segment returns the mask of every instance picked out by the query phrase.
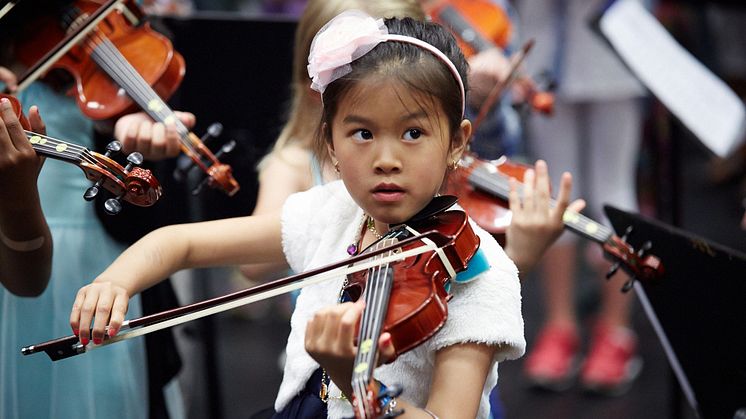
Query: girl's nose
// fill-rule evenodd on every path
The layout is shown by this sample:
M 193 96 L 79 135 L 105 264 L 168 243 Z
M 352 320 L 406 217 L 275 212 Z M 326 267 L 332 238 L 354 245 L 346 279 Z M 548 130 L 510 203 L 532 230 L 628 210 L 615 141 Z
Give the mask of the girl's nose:
M 376 158 L 374 164 L 375 171 L 378 173 L 392 173 L 401 171 L 402 165 L 401 155 L 395 144 L 391 144 L 391 142 L 383 141 L 378 143 Z

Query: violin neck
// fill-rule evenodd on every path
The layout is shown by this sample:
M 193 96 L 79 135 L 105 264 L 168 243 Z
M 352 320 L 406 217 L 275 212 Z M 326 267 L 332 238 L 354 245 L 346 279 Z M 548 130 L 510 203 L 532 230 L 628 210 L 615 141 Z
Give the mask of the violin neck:
M 366 304 L 360 323 L 360 329 L 358 335 L 358 348 L 353 365 L 353 371 L 351 383 L 355 400 L 354 406 L 356 418 L 366 418 L 379 417 L 371 411 L 377 407 L 376 397 L 369 392 L 370 384 L 373 378 L 373 372 L 378 362 L 378 341 L 381 334 L 388 309 L 388 305 L 394 280 L 393 267 L 387 265 L 369 269 L 363 296 Z M 393 244 L 389 242 L 382 245 Z
M 82 163 L 88 158 L 92 158 L 88 149 L 84 147 L 71 143 L 44 135 L 29 131 L 25 131 L 26 135 L 37 154 L 52 158 L 58 160 L 69 162 L 79 166 Z
M 113 43 L 102 34 L 98 34 L 96 38 L 97 42 L 93 48 L 91 54 L 93 61 L 127 93 L 138 106 L 157 122 L 174 124 L 183 142 L 188 140 L 189 129 L 178 119 L 173 111 L 142 76 L 127 60 Z
M 611 229 L 579 213 L 570 210 L 566 210 L 563 215 L 563 220 L 565 228 L 585 238 L 601 244 L 605 243 L 615 234 Z M 469 182 L 477 188 L 493 195 L 507 201 L 509 198 L 509 179 L 507 176 L 495 173 L 486 165 L 479 164 L 472 172 L 469 177 Z M 519 194 L 523 196 L 523 185 L 519 183 Z M 556 206 L 556 201 L 553 199 L 549 202 L 552 207 Z

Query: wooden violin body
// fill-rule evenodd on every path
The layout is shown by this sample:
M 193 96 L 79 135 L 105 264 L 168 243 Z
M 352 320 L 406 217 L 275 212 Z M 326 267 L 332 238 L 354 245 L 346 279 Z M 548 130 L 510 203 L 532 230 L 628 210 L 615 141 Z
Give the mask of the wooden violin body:
M 506 49 L 510 42 L 513 31 L 512 24 L 509 16 L 504 9 L 490 0 L 439 0 L 428 2 L 425 7 L 427 13 L 435 21 L 451 29 L 455 36 L 460 47 L 466 57 L 470 57 L 478 53 L 494 47 Z M 532 109 L 547 115 L 553 113 L 554 103 L 554 97 L 551 93 L 539 90 L 534 82 L 527 76 L 516 77 L 516 84 L 520 85 L 525 102 L 530 105 Z
M 397 240 L 419 235 L 419 231 L 435 231 L 439 233 L 438 239 L 430 242 L 438 247 L 432 251 L 349 275 L 345 291 L 352 300 L 364 299 L 365 305 L 358 328 L 356 356 L 354 362 L 351 384 L 353 391 L 353 409 L 357 419 L 377 418 L 382 414 L 377 385 L 373 379 L 373 371 L 378 363 L 378 340 L 382 333 L 390 334 L 396 357 L 419 345 L 433 336 L 445 323 L 448 311 L 447 302 L 450 297 L 446 289 L 446 283 L 455 277 L 456 273 L 464 270 L 479 248 L 480 241 L 470 226 L 467 215 L 461 210 L 438 212 L 419 221 L 412 221 L 392 229 L 368 249 L 395 244 Z M 402 246 L 399 252 L 406 252 L 408 246 Z
M 505 214 L 510 189 L 509 182 L 510 177 L 516 178 L 520 183 L 528 166 L 511 163 L 506 157 L 493 161 L 485 161 L 472 156 L 467 156 L 462 160 L 459 168 L 449 181 L 447 189 L 458 196 L 462 206 L 481 227 L 494 234 L 503 234 L 510 222 L 510 216 Z M 619 237 L 609 228 L 577 212 L 566 210 L 563 216 L 565 228 L 585 238 L 598 243 L 603 247 L 606 257 L 616 263 L 616 268 L 621 267 L 633 277 L 643 280 L 651 280 L 662 275 L 663 267 L 658 258 L 647 253 L 649 249 L 635 249 L 625 242 L 624 237 Z M 632 282 L 625 284 L 625 290 L 631 288 Z M 519 193 L 523 192 L 519 187 Z M 552 201 L 551 205 L 557 204 Z
M 464 156 L 461 163 L 454 172 L 452 172 L 446 182 L 445 193 L 456 195 L 460 204 L 474 221 L 481 227 L 493 235 L 504 235 L 511 219 L 510 211 L 508 207 L 507 196 L 509 189 L 508 181 L 512 177 L 521 181 L 529 166 L 513 162 L 504 157 L 493 161 L 485 161 L 471 155 Z M 496 185 L 494 186 L 505 194 L 500 196 L 476 186 L 474 182 L 469 179 L 476 167 L 493 174 L 492 179 Z
M 155 91 L 162 98 L 169 98 L 179 86 L 185 73 L 184 59 L 173 47 L 169 39 L 151 29 L 148 22 L 134 27 L 122 10 L 118 9 L 109 14 L 97 25 L 96 30 L 70 49 L 67 53 L 52 63 L 50 69 L 59 68 L 68 71 L 75 79 L 74 91 L 79 107 L 85 115 L 94 120 L 111 119 L 138 110 L 138 106 L 107 73 L 97 62 L 97 56 L 105 57 L 110 53 L 107 49 L 114 47 Z M 80 22 L 86 20 L 102 5 L 98 2 L 89 0 L 78 0 L 65 14 L 61 21 L 55 17 L 43 17 L 29 30 L 22 43 L 16 46 L 18 58 L 25 64 L 31 66 L 43 59 L 46 53 L 53 50 Z
M 109 0 L 103 4 L 90 0 L 77 0 L 75 4 L 65 9 L 62 16 L 46 18 L 46 22 L 16 47 L 22 60 L 31 67 L 19 82 L 19 91 L 51 68 L 65 69 L 75 80 L 74 92 L 81 111 L 92 119 L 110 119 L 139 108 L 147 113 L 154 121 L 174 125 L 180 139 L 181 149 L 192 161 L 192 167 L 197 167 L 207 176 L 204 183 L 222 190 L 231 197 L 241 188 L 233 176 L 231 167 L 220 162 L 217 157 L 202 141 L 184 125 L 165 102 L 180 84 L 184 75 L 184 59 L 173 48 L 169 40 L 151 29 L 148 23 L 141 23 L 142 12 L 132 0 Z M 224 146 L 220 152 L 231 151 L 234 144 Z
M 430 338 L 445 322 L 447 315 L 447 301 L 449 297 L 444 285 L 450 278 L 448 270 L 436 252 L 430 252 L 397 262 L 393 266 L 395 278 L 388 305 L 388 310 L 384 322 L 383 331 L 391 333 L 397 356 L 410 350 Z M 479 246 L 479 239 L 469 225 L 467 215 L 462 211 L 447 211 L 416 223 L 408 223 L 407 226 L 421 232 L 436 231 L 446 237 L 447 241 L 435 242 L 444 252 L 450 264 L 456 272 L 463 271 Z M 350 275 L 345 289 L 354 301 L 361 297 L 371 274 L 370 270 Z M 393 229 L 384 239 L 391 237 L 411 238 L 405 226 Z

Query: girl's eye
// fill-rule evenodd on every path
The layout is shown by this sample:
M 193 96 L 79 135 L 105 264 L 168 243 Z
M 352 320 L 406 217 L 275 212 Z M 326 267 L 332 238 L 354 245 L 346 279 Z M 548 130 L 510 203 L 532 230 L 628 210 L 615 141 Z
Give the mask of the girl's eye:
M 360 140 L 369 140 L 373 138 L 373 137 L 372 133 L 368 130 L 364 129 L 359 129 L 355 131 L 354 131 L 352 135 L 353 138 Z
M 422 132 L 418 129 L 414 128 L 412 129 L 408 129 L 404 134 L 404 139 L 411 140 L 415 140 L 419 138 L 422 134 Z

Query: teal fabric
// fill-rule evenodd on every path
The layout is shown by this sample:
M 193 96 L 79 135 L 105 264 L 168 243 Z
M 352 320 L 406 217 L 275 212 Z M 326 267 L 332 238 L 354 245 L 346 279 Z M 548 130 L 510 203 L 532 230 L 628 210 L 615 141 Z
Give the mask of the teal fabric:
M 480 247 L 469 262 L 465 270 L 457 274 L 454 280 L 457 283 L 464 283 L 468 282 L 481 273 L 482 273 L 490 269 L 489 263 L 481 248 Z
M 89 183 L 80 169 L 68 163 L 47 159 L 38 182 L 43 209 L 53 236 L 54 248 L 52 277 L 46 291 L 39 298 L 19 298 L 0 287 L 0 418 L 7 419 L 83 418 L 90 419 L 110 417 L 139 419 L 147 417 L 148 405 L 144 339 L 134 339 L 54 363 L 44 354 L 25 356 L 20 355 L 20 347 L 71 334 L 69 315 L 73 300 L 79 288 L 89 283 L 124 250 L 105 233 L 95 215 L 93 205 L 81 198 Z M 31 104 L 38 104 L 49 135 L 92 148 L 93 123 L 82 116 L 74 102 L 69 98 L 55 93 L 38 82 L 18 96 L 27 111 Z M 139 298 L 135 297 L 130 302 L 127 319 L 141 316 Z

